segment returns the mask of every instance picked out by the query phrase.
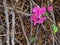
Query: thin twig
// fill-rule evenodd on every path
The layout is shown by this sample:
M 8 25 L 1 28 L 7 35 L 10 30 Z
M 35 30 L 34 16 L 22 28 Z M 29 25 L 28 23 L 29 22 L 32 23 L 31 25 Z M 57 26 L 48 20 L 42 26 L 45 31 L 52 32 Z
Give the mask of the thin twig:
M 41 2 L 41 6 L 43 6 L 43 0 Z
M 59 9 L 60 11 L 60 7 L 56 5 L 52 4 L 54 7 Z
M 53 24 L 53 20 L 47 15 L 46 16 Z
M 9 20 L 8 13 L 8 9 L 6 4 L 6 0 L 3 0 L 3 4 L 5 9 L 4 13 L 5 11 L 6 18 L 7 30 L 7 42 L 6 40 L 7 45 L 10 45 L 9 40 L 10 40 L 9 37 Z
M 54 11 L 52 12 L 50 12 L 52 17 L 53 17 L 54 24 L 56 24 L 54 13 Z
M 0 45 L 2 45 L 2 37 L 0 37 Z
M 21 23 L 23 34 L 25 36 L 27 43 L 27 45 L 30 45 L 28 38 L 24 30 L 25 30 L 22 20 L 23 19 L 19 16 L 20 21 Z
M 60 43 L 60 41 L 55 34 L 55 40 L 59 41 L 57 42 Z
M 39 28 L 39 24 L 37 27 L 36 35 L 35 33 L 35 37 L 37 40 L 37 36 L 40 30 Z M 34 45 L 36 45 L 36 41 L 35 40 Z
M 12 45 L 15 45 L 14 39 L 15 37 L 14 38 L 15 26 L 15 15 L 14 11 L 11 11 L 12 17 L 12 25 L 11 36 L 11 41 Z
M 34 6 L 39 6 L 32 0 L 30 1 L 32 2 Z
M 19 43 L 19 45 L 24 45 L 16 38 L 14 38 L 17 43 Z
M 16 13 L 21 13 L 25 15 L 26 16 L 31 16 L 31 14 L 26 13 L 22 11 L 14 9 L 13 7 L 8 7 L 8 9 L 16 11 Z
M 32 8 L 33 6 L 30 0 L 29 0 L 30 4 L 30 13 L 32 13 Z M 30 18 L 31 25 L 31 29 L 30 34 L 32 38 L 32 23 L 33 23 L 31 19 Z

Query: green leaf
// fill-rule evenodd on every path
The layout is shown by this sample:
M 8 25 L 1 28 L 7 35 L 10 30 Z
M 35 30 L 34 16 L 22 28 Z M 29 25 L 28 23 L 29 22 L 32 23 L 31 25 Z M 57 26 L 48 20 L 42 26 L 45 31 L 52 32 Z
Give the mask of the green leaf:
M 56 33 L 57 31 L 58 33 L 58 27 L 54 24 L 52 24 L 52 28 L 55 35 Z
M 32 37 L 30 40 L 30 42 L 34 42 L 36 40 L 35 37 Z
M 49 15 L 49 13 L 47 12 L 44 14 Z

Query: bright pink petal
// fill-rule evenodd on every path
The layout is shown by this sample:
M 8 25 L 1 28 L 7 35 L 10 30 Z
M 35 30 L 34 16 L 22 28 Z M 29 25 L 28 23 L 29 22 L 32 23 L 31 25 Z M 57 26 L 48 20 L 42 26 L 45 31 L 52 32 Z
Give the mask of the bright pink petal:
M 36 25 L 38 20 L 37 15 L 38 14 L 34 14 L 30 17 L 31 19 L 32 20 L 33 20 L 34 25 Z
M 33 13 L 40 15 L 38 14 L 40 14 L 39 9 L 40 11 L 40 7 L 37 6 L 33 8 Z
M 42 24 L 45 20 L 46 22 L 46 17 L 42 17 L 44 18 L 40 18 L 38 22 L 40 24 Z
M 38 19 L 35 19 L 34 21 L 34 25 L 36 25 L 38 21 Z
M 40 16 L 42 15 L 38 15 L 38 18 L 42 17 Z
M 36 13 L 37 12 L 39 7 L 37 7 L 37 6 L 33 8 L 33 13 Z
M 48 9 L 49 12 L 53 11 L 53 7 L 51 6 L 49 6 Z
M 46 12 L 46 7 L 41 7 L 41 14 L 45 14 Z
M 37 14 L 32 14 L 30 18 L 31 20 L 35 20 L 33 19 L 37 18 Z
M 44 23 L 43 22 L 43 18 L 39 18 L 41 19 L 37 22 L 40 24 Z

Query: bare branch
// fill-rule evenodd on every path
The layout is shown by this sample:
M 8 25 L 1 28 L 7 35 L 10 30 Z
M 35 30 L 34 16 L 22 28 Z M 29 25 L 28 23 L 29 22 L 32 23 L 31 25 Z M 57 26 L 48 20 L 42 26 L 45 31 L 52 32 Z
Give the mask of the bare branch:
M 25 36 L 27 43 L 27 45 L 30 45 L 28 38 L 24 30 L 25 30 L 24 27 L 22 20 L 23 19 L 19 16 L 20 21 L 21 23 L 23 34 Z
M 12 45 L 15 45 L 14 39 L 15 37 L 14 38 L 15 26 L 15 15 L 14 11 L 11 11 L 12 17 L 12 25 L 11 36 L 11 41 Z
M 8 9 L 6 4 L 6 0 L 3 0 L 3 4 L 5 9 L 4 13 L 5 11 L 6 18 L 7 30 L 7 42 L 6 40 L 7 45 L 10 45 L 9 40 L 10 40 L 9 37 L 9 20 L 8 13 Z

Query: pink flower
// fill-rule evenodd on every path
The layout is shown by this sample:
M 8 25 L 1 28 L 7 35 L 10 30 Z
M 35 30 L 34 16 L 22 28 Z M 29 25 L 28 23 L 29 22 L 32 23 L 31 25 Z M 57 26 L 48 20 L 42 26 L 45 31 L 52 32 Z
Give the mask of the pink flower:
M 44 15 L 46 12 L 46 7 L 40 7 L 42 8 L 38 7 L 34 7 L 33 9 L 33 13 L 31 17 L 31 19 L 34 23 L 35 26 L 37 23 L 42 24 L 46 19 L 46 17 L 41 17 L 43 13 Z
M 45 14 L 46 12 L 46 7 L 41 7 L 41 12 L 40 10 L 41 14 Z
M 36 6 L 36 7 L 33 8 L 33 14 L 37 14 L 38 16 L 38 18 L 43 14 L 47 13 L 46 12 L 46 7 L 41 7 L 41 8 Z
M 40 18 L 38 21 L 39 24 L 42 24 L 45 20 L 46 22 L 46 17 L 42 17 L 44 18 Z
M 48 9 L 49 12 L 53 11 L 53 7 L 51 6 L 49 6 Z

